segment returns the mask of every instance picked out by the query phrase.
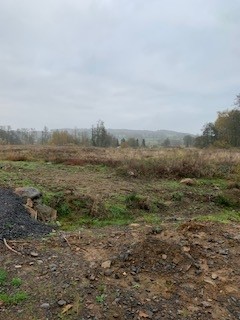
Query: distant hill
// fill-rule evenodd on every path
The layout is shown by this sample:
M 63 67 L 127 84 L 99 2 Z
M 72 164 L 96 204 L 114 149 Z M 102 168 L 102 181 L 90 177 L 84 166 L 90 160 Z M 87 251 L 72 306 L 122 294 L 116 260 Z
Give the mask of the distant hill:
M 183 137 L 189 134 L 185 133 L 167 130 L 159 130 L 155 131 L 145 130 L 140 130 L 118 129 L 108 129 L 108 133 L 109 132 L 113 135 L 119 139 L 126 138 L 124 139 L 132 138 L 132 137 L 137 139 L 141 142 L 142 139 L 145 139 L 146 143 L 150 145 L 158 145 L 162 143 L 165 139 L 169 138 L 171 142 L 171 145 L 179 145 L 183 144 Z
M 177 145 L 182 145 L 183 143 L 183 137 L 190 134 L 186 133 L 185 133 L 168 130 L 158 130 L 154 131 L 146 130 L 140 130 L 120 129 L 107 129 L 107 131 L 120 140 L 124 138 L 124 139 L 133 138 L 138 139 L 141 144 L 142 139 L 145 139 L 146 144 L 151 145 L 160 145 L 165 139 L 169 138 L 172 146 Z M 91 129 L 63 129 L 61 130 L 66 130 L 70 133 L 72 134 L 77 131 L 78 132 L 84 132 L 90 136 L 91 136 Z

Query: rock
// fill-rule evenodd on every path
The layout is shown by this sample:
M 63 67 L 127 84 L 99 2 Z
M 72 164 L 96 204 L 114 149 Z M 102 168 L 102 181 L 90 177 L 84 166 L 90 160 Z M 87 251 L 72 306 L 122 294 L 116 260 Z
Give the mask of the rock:
M 204 300 L 201 304 L 201 306 L 203 306 L 205 308 L 210 308 L 211 306 L 211 304 L 209 302 L 205 301 Z
M 33 251 L 29 253 L 31 254 L 30 255 L 33 257 L 38 257 L 39 255 L 37 252 Z
M 128 171 L 128 175 L 131 177 L 137 177 L 137 174 L 133 171 Z
M 107 276 L 111 276 L 113 272 L 111 269 L 108 269 L 104 271 L 104 275 Z
M 37 213 L 38 219 L 45 222 L 51 222 L 56 221 L 57 215 L 57 211 L 54 209 L 44 204 L 38 204 L 34 207 Z
M 65 300 L 61 299 L 57 302 L 60 307 L 61 307 L 65 305 L 66 305 L 67 302 Z
M 218 275 L 215 273 L 212 273 L 211 277 L 214 281 L 215 280 L 218 278 Z
M 61 227 L 62 224 L 58 221 L 56 221 L 56 226 Z
M 219 252 L 219 254 L 227 256 L 229 252 L 228 253 L 228 249 L 220 249 Z
M 34 206 L 34 203 L 32 199 L 28 198 L 27 197 L 27 201 L 26 205 L 31 208 L 35 207 Z
M 128 226 L 131 227 L 139 227 L 141 225 L 138 223 L 132 223 Z
M 27 203 L 27 199 L 30 198 L 31 200 L 39 198 L 43 195 L 41 193 L 38 189 L 31 187 L 19 187 L 15 189 L 15 193 L 25 200 Z
M 197 184 L 196 180 L 190 178 L 187 178 L 183 179 L 179 182 L 182 184 L 188 185 L 189 186 L 193 186 Z
M 163 228 L 161 227 L 154 227 L 152 228 L 150 233 L 153 234 L 159 234 L 163 232 Z
M 50 264 L 49 267 L 51 271 L 56 271 L 57 269 L 57 265 L 55 264 Z
M 167 259 L 167 255 L 166 254 L 162 254 L 162 259 L 165 260 Z
M 38 215 L 37 212 L 38 211 L 36 211 L 32 208 L 26 205 L 25 206 L 26 210 L 28 211 L 31 217 L 32 218 L 36 220 L 37 220 Z
M 105 269 L 109 269 L 111 266 L 111 260 L 108 260 L 104 262 L 101 264 L 101 267 Z
M 148 311 L 144 312 L 143 311 L 139 311 L 139 317 L 142 318 L 146 318 L 151 319 L 152 317 L 152 312 Z
M 42 303 L 40 307 L 44 309 L 49 309 L 50 308 L 50 304 L 48 303 L 43 303 L 43 305 Z

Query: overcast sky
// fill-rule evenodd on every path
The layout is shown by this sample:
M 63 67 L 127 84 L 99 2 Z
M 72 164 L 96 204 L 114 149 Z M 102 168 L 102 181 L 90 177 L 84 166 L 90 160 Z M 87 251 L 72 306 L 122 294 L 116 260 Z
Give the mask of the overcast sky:
M 147 129 L 151 130 L 166 129 L 199 134 L 204 123 L 216 120 L 217 112 L 233 106 L 234 98 L 240 91 L 240 0 L 234 0 L 0 0 L 0 125 L 10 125 L 14 128 L 29 128 L 42 129 L 45 125 L 51 128 L 88 128 L 100 119 L 104 121 L 107 128 Z

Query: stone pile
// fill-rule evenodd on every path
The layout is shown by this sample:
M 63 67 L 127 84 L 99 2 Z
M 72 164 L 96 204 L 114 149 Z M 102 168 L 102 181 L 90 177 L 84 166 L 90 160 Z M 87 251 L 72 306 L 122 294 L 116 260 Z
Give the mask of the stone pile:
M 15 189 L 15 193 L 22 198 L 23 203 L 26 209 L 29 213 L 33 219 L 38 220 L 45 222 L 52 222 L 56 221 L 57 215 L 57 211 L 54 209 L 42 203 L 42 194 L 38 189 L 31 187 L 19 187 Z

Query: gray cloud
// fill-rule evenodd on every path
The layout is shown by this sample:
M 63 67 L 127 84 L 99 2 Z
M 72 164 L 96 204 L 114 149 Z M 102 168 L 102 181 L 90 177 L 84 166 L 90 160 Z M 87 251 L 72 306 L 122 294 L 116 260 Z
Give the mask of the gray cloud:
M 239 55 L 240 45 L 238 40 L 240 36 L 239 1 L 208 0 L 170 0 L 166 1 L 150 0 L 90 0 L 86 1 L 68 0 L 21 0 L 1 0 L 0 5 L 0 112 L 2 125 L 10 124 L 14 127 L 34 127 L 40 130 L 45 124 L 51 128 L 64 127 L 89 127 L 99 119 L 103 119 L 107 127 L 141 129 L 170 129 L 195 133 L 199 132 L 203 124 L 216 118 L 216 112 L 231 106 L 235 96 L 239 91 L 240 69 Z

